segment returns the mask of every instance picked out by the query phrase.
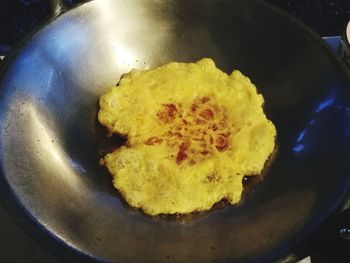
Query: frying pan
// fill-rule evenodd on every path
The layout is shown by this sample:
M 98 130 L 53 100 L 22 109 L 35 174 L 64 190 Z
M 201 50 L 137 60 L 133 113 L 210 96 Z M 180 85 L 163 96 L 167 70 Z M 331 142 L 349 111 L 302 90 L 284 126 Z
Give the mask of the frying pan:
M 267 262 L 282 255 L 314 229 L 340 205 L 349 187 L 350 145 L 350 78 L 342 64 L 323 43 L 319 37 L 294 18 L 262 1 L 216 0 L 187 1 L 183 0 L 113 0 L 91 1 L 64 14 L 35 34 L 9 59 L 1 80 L 0 99 L 0 147 L 1 181 L 10 196 L 47 240 L 53 240 L 67 251 L 72 251 L 82 259 L 121 262 Z M 127 206 L 112 187 L 110 177 L 98 163 L 98 153 L 105 138 L 96 120 L 98 97 L 118 82 L 121 75 L 134 68 L 143 69 L 157 66 L 172 61 L 191 62 L 203 57 L 212 57 L 220 69 L 229 72 L 238 68 L 253 81 L 265 98 L 265 111 L 277 127 L 279 151 L 261 184 L 245 194 L 240 205 L 221 208 L 203 214 L 184 217 L 149 217 Z

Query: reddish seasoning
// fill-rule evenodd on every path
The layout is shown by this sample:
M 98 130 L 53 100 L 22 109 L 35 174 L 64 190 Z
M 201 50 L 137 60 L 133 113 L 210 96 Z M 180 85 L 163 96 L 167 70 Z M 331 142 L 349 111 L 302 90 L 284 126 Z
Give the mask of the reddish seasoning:
M 202 111 L 202 113 L 201 111 L 199 115 L 203 118 L 208 121 L 208 120 L 212 120 L 214 117 L 214 112 L 210 109 L 206 109 Z
M 226 136 L 227 135 L 221 134 L 219 134 L 218 137 L 217 136 L 215 143 L 216 141 L 216 147 L 219 151 L 223 151 L 227 148 L 228 144 L 228 140 Z
M 203 104 L 209 101 L 211 99 L 208 97 L 202 97 L 200 101 L 201 101 L 202 105 Z
M 201 97 L 193 101 L 190 107 L 190 112 L 187 114 L 182 116 L 181 105 L 176 103 L 162 104 L 162 110 L 157 113 L 158 118 L 165 124 L 168 129 L 165 134 L 159 137 L 151 137 L 144 144 L 151 145 L 165 142 L 169 147 L 173 147 L 176 151 L 170 156 L 175 159 L 178 165 L 187 159 L 187 164 L 191 165 L 209 156 L 215 148 L 220 152 L 225 151 L 228 147 L 228 139 L 230 134 L 225 132 L 227 125 L 228 118 L 224 110 L 210 103 L 210 97 Z M 191 140 L 199 148 L 191 147 Z
M 187 156 L 186 152 L 188 149 L 190 145 L 190 143 L 188 142 L 184 142 L 179 146 L 179 150 L 177 154 L 176 160 L 177 164 L 179 164 L 187 158 L 188 158 L 188 154 Z
M 152 145 L 162 143 L 163 139 L 158 137 L 149 137 L 151 138 L 147 139 L 148 140 L 143 143 L 147 145 Z
M 214 137 L 210 136 L 210 144 L 213 144 L 213 138 Z
M 181 151 L 185 151 L 189 148 L 190 144 L 189 142 L 184 142 L 179 146 L 179 150 Z
M 175 118 L 177 110 L 176 105 L 172 104 L 167 104 L 163 106 L 167 107 L 166 108 L 167 114 L 170 116 L 168 117 Z
M 184 119 L 182 119 L 182 121 L 184 125 L 188 125 L 190 123 Z
M 173 121 L 175 119 L 177 111 L 176 105 L 172 104 L 164 104 L 164 111 L 159 112 L 157 115 L 160 120 L 166 123 Z
M 165 123 L 169 122 L 168 116 L 167 116 L 165 112 L 159 112 L 158 111 L 157 116 L 161 121 Z
M 185 152 L 181 151 L 179 151 L 177 155 L 176 160 L 177 164 L 180 164 L 182 162 L 187 158 L 188 158 L 187 154 Z
M 202 119 L 197 118 L 195 123 L 198 125 L 201 125 L 206 124 L 206 121 Z
M 195 112 L 198 107 L 198 105 L 194 103 L 194 104 L 191 105 L 191 111 L 194 112 Z

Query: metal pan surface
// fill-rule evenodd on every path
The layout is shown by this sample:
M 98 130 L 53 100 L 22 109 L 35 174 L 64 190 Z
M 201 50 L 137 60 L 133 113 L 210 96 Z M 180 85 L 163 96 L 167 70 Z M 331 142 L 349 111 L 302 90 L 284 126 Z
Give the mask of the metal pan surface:
M 280 256 L 316 227 L 336 209 L 349 188 L 350 146 L 350 79 L 341 63 L 322 42 L 320 38 L 295 19 L 262 1 L 216 0 L 187 1 L 183 0 L 100 0 L 90 2 L 64 14 L 32 36 L 9 62 L 0 82 L 0 150 L 1 180 L 16 201 L 35 224 L 61 243 L 90 259 L 117 262 L 264 262 Z M 279 151 L 262 184 L 246 194 L 241 205 L 227 207 L 192 217 L 178 218 L 149 217 L 125 205 L 111 185 L 111 178 L 98 163 L 98 155 L 102 134 L 96 120 L 99 96 L 118 82 L 120 76 L 134 68 L 145 69 L 173 61 L 191 62 L 204 57 L 213 58 L 219 68 L 227 72 L 238 69 L 251 78 L 265 98 L 265 110 L 277 127 Z

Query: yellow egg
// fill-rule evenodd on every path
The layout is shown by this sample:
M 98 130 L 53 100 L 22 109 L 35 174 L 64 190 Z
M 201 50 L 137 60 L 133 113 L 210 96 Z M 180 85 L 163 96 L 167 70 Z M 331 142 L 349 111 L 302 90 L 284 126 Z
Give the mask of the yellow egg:
M 264 101 L 262 95 L 257 93 L 256 87 L 240 71 L 233 71 L 230 76 L 216 68 L 213 60 L 205 58 L 195 63 L 172 63 L 153 69 L 142 71 L 134 70 L 122 77 L 118 86 L 112 88 L 100 98 L 100 110 L 97 118 L 112 133 L 124 135 L 128 138 L 127 144 L 104 157 L 104 163 L 113 177 L 113 184 L 131 206 L 142 209 L 146 213 L 151 215 L 164 214 L 186 214 L 191 212 L 208 210 L 216 203 L 224 199 L 233 204 L 240 202 L 243 187 L 242 180 L 245 175 L 257 175 L 261 173 L 266 161 L 274 150 L 276 130 L 272 122 L 266 118 L 262 106 Z

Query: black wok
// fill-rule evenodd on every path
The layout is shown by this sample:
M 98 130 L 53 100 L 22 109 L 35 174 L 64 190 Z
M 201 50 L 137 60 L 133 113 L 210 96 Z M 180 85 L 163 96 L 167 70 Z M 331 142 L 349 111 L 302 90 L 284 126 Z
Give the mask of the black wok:
M 7 191 L 1 195 L 13 199 L 29 221 L 23 224 L 31 226 L 31 231 L 42 234 L 44 241 L 58 244 L 62 253 L 74 253 L 78 259 L 120 262 L 265 262 L 279 257 L 314 229 L 339 206 L 349 188 L 350 146 L 350 78 L 342 64 L 316 35 L 292 17 L 262 1 L 214 0 L 187 1 L 183 0 L 129 0 L 100 0 L 90 2 L 63 15 L 32 36 L 8 61 L 1 80 L 0 99 L 0 146 L 1 180 Z M 173 61 L 194 61 L 203 57 L 212 57 L 216 62 L 218 67 L 227 72 L 237 68 L 250 77 L 266 100 L 266 111 L 277 127 L 279 151 L 262 184 L 245 194 L 242 204 L 213 210 L 207 213 L 190 217 L 149 217 L 125 205 L 111 185 L 111 178 L 98 164 L 98 155 L 104 136 L 96 122 L 97 104 L 99 96 L 118 81 L 121 75 L 134 68 L 144 69 Z

